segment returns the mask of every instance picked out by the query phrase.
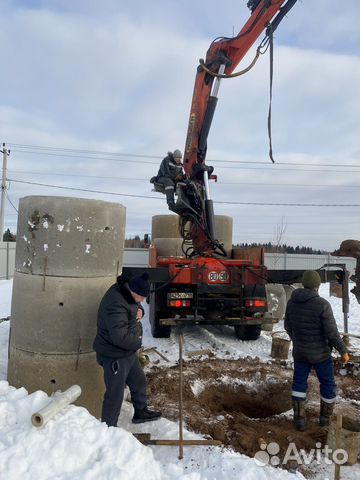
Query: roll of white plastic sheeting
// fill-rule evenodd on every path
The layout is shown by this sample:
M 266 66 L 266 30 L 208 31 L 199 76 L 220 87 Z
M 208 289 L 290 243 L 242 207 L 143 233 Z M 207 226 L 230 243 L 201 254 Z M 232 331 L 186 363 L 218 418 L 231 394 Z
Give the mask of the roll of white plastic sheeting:
M 73 402 L 77 400 L 81 394 L 81 387 L 77 385 L 70 386 L 70 388 L 63 392 L 59 392 L 55 393 L 49 404 L 38 412 L 34 413 L 31 418 L 32 425 L 36 427 L 41 427 L 43 426 L 60 411 Z

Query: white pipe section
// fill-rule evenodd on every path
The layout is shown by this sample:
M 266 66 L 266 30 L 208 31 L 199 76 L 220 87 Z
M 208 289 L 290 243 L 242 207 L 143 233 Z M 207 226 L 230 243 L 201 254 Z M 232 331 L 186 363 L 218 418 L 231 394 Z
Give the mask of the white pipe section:
M 70 386 L 70 388 L 63 392 L 56 393 L 49 404 L 38 412 L 34 413 L 31 418 L 32 425 L 36 427 L 40 427 L 44 425 L 55 415 L 60 411 L 71 403 L 75 401 L 81 394 L 81 387 L 77 385 Z

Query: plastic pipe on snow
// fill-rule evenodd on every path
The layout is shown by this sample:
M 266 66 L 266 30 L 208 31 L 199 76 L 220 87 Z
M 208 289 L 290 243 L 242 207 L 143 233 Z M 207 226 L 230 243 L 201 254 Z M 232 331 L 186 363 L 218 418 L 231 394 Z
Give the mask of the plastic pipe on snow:
M 40 427 L 46 424 L 50 419 L 64 408 L 77 399 L 81 394 L 81 387 L 77 385 L 70 386 L 70 388 L 63 392 L 56 393 L 49 404 L 38 412 L 34 413 L 31 418 L 32 424 L 36 427 Z

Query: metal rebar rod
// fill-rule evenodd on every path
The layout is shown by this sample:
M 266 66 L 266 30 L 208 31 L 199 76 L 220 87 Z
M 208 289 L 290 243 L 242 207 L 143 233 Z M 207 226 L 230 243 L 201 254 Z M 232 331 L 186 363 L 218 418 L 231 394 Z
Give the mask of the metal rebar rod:
M 146 445 L 172 446 L 217 446 L 221 445 L 221 441 L 217 440 L 186 440 L 178 441 L 180 440 L 156 439 L 148 439 L 150 440 L 144 439 L 143 442 L 140 438 L 139 440 Z
M 183 333 L 180 327 L 179 342 L 179 455 L 178 459 L 183 459 Z

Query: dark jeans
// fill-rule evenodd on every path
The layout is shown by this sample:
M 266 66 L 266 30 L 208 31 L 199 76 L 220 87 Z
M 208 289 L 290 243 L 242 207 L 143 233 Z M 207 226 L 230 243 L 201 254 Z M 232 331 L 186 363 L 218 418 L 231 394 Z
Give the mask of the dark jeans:
M 323 400 L 328 403 L 334 403 L 336 396 L 336 386 L 334 377 L 333 364 L 332 358 L 331 357 L 324 361 L 319 363 L 311 363 L 299 361 L 294 361 L 294 371 L 292 389 L 292 400 L 305 400 L 306 398 L 308 376 L 312 367 L 315 369 L 320 385 L 320 393 Z
M 147 406 L 146 383 L 146 378 L 139 362 L 138 355 L 134 353 L 127 357 L 118 359 L 107 357 L 97 354 L 97 361 L 102 367 L 104 371 L 104 380 L 106 388 L 103 403 L 101 420 L 109 426 L 116 426 L 121 407 L 123 401 L 125 385 L 128 385 L 131 393 L 132 402 L 135 410 L 141 410 Z

